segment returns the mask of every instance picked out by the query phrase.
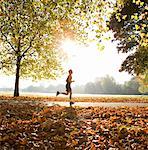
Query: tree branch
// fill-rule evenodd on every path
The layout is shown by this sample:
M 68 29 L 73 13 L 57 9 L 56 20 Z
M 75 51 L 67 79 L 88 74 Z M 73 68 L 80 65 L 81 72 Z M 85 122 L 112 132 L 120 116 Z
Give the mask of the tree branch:
M 2 31 L 3 30 L 0 30 L 2 34 L 5 38 L 7 42 L 14 51 L 16 52 L 15 48 L 14 48 L 10 42 L 7 37 Z
M 28 50 L 31 48 L 33 40 L 34 40 L 35 36 L 34 35 L 30 41 L 28 48 L 26 48 L 26 49 L 21 56 L 21 60 L 23 56 L 24 57 Z
M 0 69 L 4 69 L 2 68 L 7 67 L 7 65 L 13 64 L 5 61 L 0 61 Z

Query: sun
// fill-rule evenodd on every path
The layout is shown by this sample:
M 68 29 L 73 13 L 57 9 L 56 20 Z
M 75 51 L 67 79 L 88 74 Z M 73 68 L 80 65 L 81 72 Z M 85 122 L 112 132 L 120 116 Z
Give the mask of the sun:
M 75 54 L 75 52 L 78 48 L 77 44 L 73 41 L 69 39 L 65 39 L 65 40 L 61 42 L 61 47 L 66 53 L 70 55 Z

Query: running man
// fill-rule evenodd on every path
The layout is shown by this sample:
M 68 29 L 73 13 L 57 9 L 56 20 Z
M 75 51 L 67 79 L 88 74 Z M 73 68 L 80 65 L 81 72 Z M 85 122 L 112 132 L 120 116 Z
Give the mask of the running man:
M 73 80 L 72 79 L 72 75 L 73 71 L 71 69 L 67 72 L 69 72 L 69 74 L 66 80 L 66 92 L 61 92 L 57 91 L 56 96 L 58 96 L 60 94 L 68 95 L 70 93 L 69 99 L 70 98 L 71 99 L 72 98 L 72 94 L 71 83 L 75 81 Z

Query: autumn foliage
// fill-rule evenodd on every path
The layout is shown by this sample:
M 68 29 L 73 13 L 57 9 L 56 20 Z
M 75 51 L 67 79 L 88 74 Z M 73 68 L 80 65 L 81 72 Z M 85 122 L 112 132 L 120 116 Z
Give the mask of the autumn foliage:
M 43 150 L 47 149 L 54 150 L 100 150 L 109 149 L 107 150 L 116 149 L 126 149 L 145 150 L 147 147 L 147 136 L 148 132 L 147 125 L 147 117 L 148 107 L 122 107 L 114 108 L 96 107 L 80 108 L 68 107 L 54 106 L 48 107 L 40 103 L 36 103 L 35 101 L 23 103 L 21 101 L 18 103 L 9 103 L 5 101 L 0 103 L 0 146 L 2 150 L 7 149 L 23 150 L 24 149 L 38 149 Z

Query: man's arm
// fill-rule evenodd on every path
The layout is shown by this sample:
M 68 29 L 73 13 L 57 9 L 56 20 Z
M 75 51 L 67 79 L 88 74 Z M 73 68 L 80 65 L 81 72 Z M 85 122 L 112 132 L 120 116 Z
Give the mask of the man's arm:
M 68 79 L 69 84 L 70 83 L 74 82 L 76 81 L 72 80 L 72 76 L 69 76 Z

